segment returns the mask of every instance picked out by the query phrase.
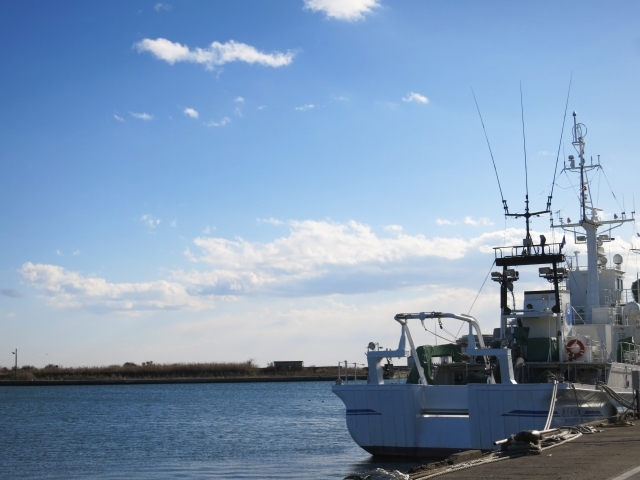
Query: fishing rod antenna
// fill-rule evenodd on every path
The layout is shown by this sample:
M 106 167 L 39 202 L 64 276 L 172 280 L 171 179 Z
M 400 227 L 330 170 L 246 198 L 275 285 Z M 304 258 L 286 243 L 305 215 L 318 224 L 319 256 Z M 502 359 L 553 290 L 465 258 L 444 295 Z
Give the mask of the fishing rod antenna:
M 476 97 L 473 88 L 471 88 L 474 100 L 481 123 L 483 130 L 492 161 L 500 193 L 504 211 L 505 211 L 505 216 L 509 215 L 509 212 L 507 202 L 504 197 L 501 187 L 500 181 L 491 147 L 483 120 Z

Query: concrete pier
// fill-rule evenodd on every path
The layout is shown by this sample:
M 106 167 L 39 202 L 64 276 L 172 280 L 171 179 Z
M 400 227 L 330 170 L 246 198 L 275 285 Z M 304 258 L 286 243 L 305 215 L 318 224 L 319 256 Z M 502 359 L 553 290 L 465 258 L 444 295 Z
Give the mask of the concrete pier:
M 570 442 L 543 451 L 541 455 L 532 455 L 496 462 L 438 476 L 437 479 L 459 479 L 472 480 L 488 478 L 495 479 L 541 479 L 620 480 L 632 479 L 640 480 L 640 421 L 634 420 L 635 425 L 630 427 L 595 427 L 604 431 L 582 436 Z

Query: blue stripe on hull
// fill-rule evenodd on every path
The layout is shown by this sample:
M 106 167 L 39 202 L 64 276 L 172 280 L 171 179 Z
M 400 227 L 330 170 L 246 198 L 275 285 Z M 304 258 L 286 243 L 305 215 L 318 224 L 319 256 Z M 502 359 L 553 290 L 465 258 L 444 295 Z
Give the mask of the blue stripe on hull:
M 346 415 L 381 415 L 381 413 L 371 409 L 347 409 L 346 411 Z
M 375 456 L 393 456 L 416 457 L 435 459 L 442 459 L 459 452 L 469 450 L 469 448 L 434 448 L 412 447 L 371 446 L 360 446 L 369 453 Z

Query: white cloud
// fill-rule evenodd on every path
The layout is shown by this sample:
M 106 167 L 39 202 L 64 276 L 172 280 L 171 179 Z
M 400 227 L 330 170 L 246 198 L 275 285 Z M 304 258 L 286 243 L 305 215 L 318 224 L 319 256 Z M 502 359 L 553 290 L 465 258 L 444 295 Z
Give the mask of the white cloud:
M 147 310 L 196 310 L 213 306 L 212 299 L 202 296 L 191 296 L 185 287 L 175 282 L 157 281 L 138 283 L 110 283 L 101 278 L 84 276 L 79 273 L 66 270 L 59 266 L 26 262 L 18 272 L 35 287 L 45 292 L 52 306 L 60 308 L 87 308 L 96 312 L 111 312 L 130 313 Z
M 369 226 L 352 221 L 345 223 L 306 220 L 290 222 L 290 234 L 267 243 L 251 242 L 238 238 L 232 240 L 214 237 L 196 238 L 194 242 L 198 252 L 187 249 L 184 254 L 196 264 L 213 266 L 209 271 L 174 272 L 174 279 L 191 284 L 200 291 L 218 295 L 239 295 L 259 293 L 281 295 L 331 293 L 348 293 L 352 290 L 382 289 L 392 290 L 411 282 L 424 282 L 423 277 L 416 277 L 417 262 L 423 259 L 458 260 L 473 251 L 480 253 L 493 253 L 493 246 L 504 241 L 519 243 L 524 232 L 517 229 L 485 233 L 471 239 L 455 238 L 428 238 L 423 235 L 406 235 L 395 226 L 396 235 L 390 238 L 378 237 Z
M 288 222 L 289 231 L 282 236 L 266 242 L 252 242 L 238 237 L 233 239 L 203 236 L 194 239 L 194 246 L 184 252 L 194 269 L 172 271 L 169 280 L 134 283 L 110 283 L 106 280 L 69 271 L 60 266 L 25 263 L 20 271 L 25 280 L 45 292 L 53 306 L 64 308 L 86 308 L 95 311 L 133 312 L 154 309 L 191 309 L 214 308 L 213 300 L 227 300 L 259 295 L 270 297 L 312 297 L 337 294 L 345 295 L 396 291 L 410 287 L 426 288 L 430 284 L 440 283 L 445 289 L 447 282 L 467 288 L 458 282 L 461 267 L 471 271 L 475 262 L 493 260 L 493 246 L 521 244 L 525 229 L 510 229 L 485 232 L 474 237 L 427 237 L 421 234 L 407 235 L 399 225 L 389 225 L 383 230 L 393 232 L 391 236 L 379 236 L 369 226 L 353 221 L 343 223 L 307 220 Z M 270 218 L 257 221 L 279 225 L 281 220 Z M 548 232 L 543 232 L 551 242 L 560 240 Z M 619 247 L 613 244 L 611 248 L 622 251 L 626 244 Z M 208 226 L 205 235 L 216 229 Z M 534 239 L 541 232 L 531 232 Z M 567 245 L 565 252 L 570 252 L 571 245 Z
M 405 102 L 412 102 L 421 104 L 425 104 L 429 103 L 429 102 L 428 98 L 418 93 L 412 92 L 401 100 Z
M 141 215 L 140 221 L 142 222 L 150 228 L 156 228 L 161 222 L 161 220 L 152 216 L 153 215 L 146 214 L 142 216 Z
M 282 225 L 284 224 L 284 222 L 273 217 L 268 218 L 260 219 L 261 218 L 256 219 L 257 223 L 260 224 Z
M 157 11 L 156 12 L 165 11 L 169 11 L 173 8 L 172 7 L 170 4 L 164 3 L 156 3 L 153 8 Z
M 80 250 L 78 249 L 76 249 L 73 253 L 73 255 L 78 255 L 80 254 Z
M 210 127 L 221 127 L 231 122 L 231 118 L 225 117 L 218 121 L 219 122 L 213 121 L 205 122 L 204 125 Z
M 188 62 L 202 64 L 209 70 L 227 63 L 239 61 L 252 64 L 256 63 L 262 65 L 276 68 L 288 65 L 293 61 L 294 53 L 290 51 L 286 53 L 275 52 L 271 53 L 264 53 L 249 45 L 231 40 L 226 43 L 213 42 L 206 48 L 196 48 L 192 50 L 185 45 L 162 38 L 158 38 L 154 40 L 146 38 L 134 45 L 138 52 L 149 52 L 159 59 L 163 60 L 172 65 L 177 62 Z
M 371 13 L 373 9 L 380 7 L 378 0 L 304 0 L 304 8 L 316 12 L 322 12 L 328 17 L 348 21 L 354 21 L 364 19 L 365 15 Z
M 447 219 L 443 219 L 438 218 L 437 217 L 436 222 L 438 225 L 455 225 L 459 223 L 456 221 L 452 221 Z
M 262 105 L 263 106 L 259 106 L 258 105 L 257 110 L 262 110 L 266 108 L 266 106 Z
M 114 114 L 114 118 L 119 121 L 122 122 L 126 121 L 121 117 L 116 114 Z
M 477 225 L 482 225 L 489 226 L 495 224 L 488 219 L 489 218 L 483 217 L 478 219 L 474 219 L 470 216 L 466 216 L 464 219 L 464 223 L 468 225 L 479 226 Z
M 218 229 L 214 226 L 207 226 L 203 231 L 202 233 L 206 235 L 208 235 L 212 233 L 214 231 Z
M 188 116 L 192 118 L 198 118 L 199 116 L 199 114 L 195 109 L 191 108 L 184 108 L 183 113 Z
M 58 249 L 57 248 L 56 253 L 58 256 L 62 256 L 62 254 L 60 250 Z
M 175 228 L 177 227 L 177 219 L 176 221 L 175 219 L 170 222 L 170 227 Z
M 234 102 L 239 103 L 244 103 L 245 101 L 245 99 L 243 97 L 239 96 L 235 98 Z
M 151 115 L 147 113 L 142 113 L 128 112 L 135 118 L 140 119 L 145 121 L 149 121 L 153 119 L 154 118 L 153 115 Z
M 237 106 L 234 110 L 234 114 L 239 117 L 243 117 L 243 115 L 241 109 L 238 107 Z
M 556 154 L 552 152 L 544 150 L 542 150 L 538 152 L 538 155 L 543 156 L 555 156 Z
M 312 104 L 305 104 L 305 105 L 297 107 L 295 107 L 295 110 L 300 111 L 304 111 L 316 108 L 316 105 Z

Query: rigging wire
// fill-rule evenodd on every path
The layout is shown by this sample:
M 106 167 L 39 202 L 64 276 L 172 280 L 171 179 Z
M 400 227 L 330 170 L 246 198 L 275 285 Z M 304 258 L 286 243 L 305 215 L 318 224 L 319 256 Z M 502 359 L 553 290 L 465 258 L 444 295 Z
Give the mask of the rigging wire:
M 615 195 L 606 175 L 606 173 L 602 167 L 601 169 L 603 174 L 613 196 L 621 210 L 622 211 L 624 211 L 623 207 L 620 204 L 616 196 Z
M 506 201 L 505 201 L 498 174 L 497 169 L 492 151 L 486 130 L 483 120 L 476 97 L 473 88 L 471 88 L 474 100 L 479 116 L 485 137 L 490 153 L 499 189 L 503 206 L 505 213 L 508 213 L 508 209 Z
M 549 196 L 548 201 L 547 209 L 549 210 L 551 205 L 556 178 L 559 159 L 560 150 L 562 143 L 564 129 L 566 121 L 567 111 L 572 81 L 573 72 L 571 72 L 570 80 L 567 95 L 565 106 L 563 121 L 562 125 L 561 134 L 558 147 L 555 169 L 554 174 L 551 191 Z M 563 150 L 564 153 L 564 147 Z
M 525 174 L 526 194 L 526 198 L 528 202 L 528 176 L 527 159 L 526 144 L 525 127 L 524 118 L 523 103 L 522 86 L 522 82 L 520 82 L 520 89 L 521 111 L 521 119 L 522 123 L 523 143 L 524 157 L 525 167 Z
M 495 264 L 495 258 L 477 294 L 473 302 L 468 311 L 467 315 L 469 315 L 486 283 L 487 280 Z M 461 330 L 464 325 L 464 323 L 462 323 L 455 337 L 457 338 Z M 506 219 L 505 222 L 506 224 Z

